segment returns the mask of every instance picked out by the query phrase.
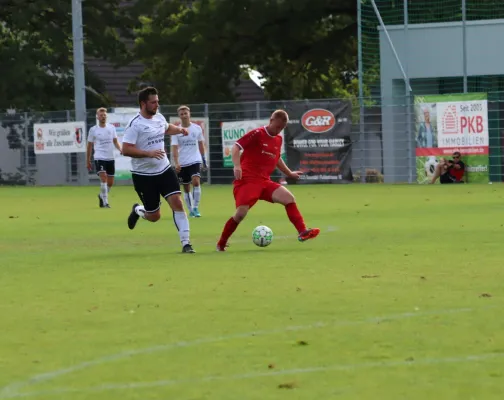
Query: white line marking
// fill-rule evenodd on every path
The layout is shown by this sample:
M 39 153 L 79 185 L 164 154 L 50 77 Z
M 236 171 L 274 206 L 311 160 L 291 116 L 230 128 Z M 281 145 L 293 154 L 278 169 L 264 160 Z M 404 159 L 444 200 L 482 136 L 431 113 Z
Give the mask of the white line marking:
M 265 330 L 248 332 L 214 337 L 202 338 L 191 341 L 182 341 L 169 344 L 156 346 L 133 350 L 129 350 L 83 362 L 73 366 L 32 376 L 26 380 L 12 383 L 3 388 L 0 392 L 0 398 L 11 398 L 17 396 L 20 389 L 24 387 L 31 386 L 95 366 L 119 360 L 138 355 L 167 351 L 178 348 L 184 348 L 236 339 L 258 336 L 263 336 L 287 332 L 307 330 L 329 327 L 336 327 L 392 321 L 425 316 L 445 315 L 469 312 L 483 309 L 494 308 L 494 306 L 475 309 L 475 308 L 444 309 L 421 312 L 410 312 L 379 317 L 373 317 L 357 320 L 318 322 L 309 325 L 291 326 L 269 330 Z
M 451 363 L 478 362 L 504 358 L 504 353 L 495 353 L 443 358 L 432 358 L 409 361 L 372 362 L 352 364 L 339 364 L 327 366 L 318 366 L 266 372 L 256 372 L 227 376 L 209 376 L 201 378 L 174 380 L 163 380 L 148 382 L 120 383 L 108 383 L 97 386 L 79 389 L 69 388 L 59 388 L 51 390 L 23 393 L 16 393 L 4 398 L 35 397 L 45 395 L 51 395 L 69 393 L 94 393 L 115 390 L 124 390 L 139 389 L 172 386 L 183 384 L 194 384 L 217 381 L 232 381 L 265 377 L 280 376 L 296 374 L 303 374 L 319 372 L 338 371 L 352 371 L 361 369 L 376 368 L 411 367 Z

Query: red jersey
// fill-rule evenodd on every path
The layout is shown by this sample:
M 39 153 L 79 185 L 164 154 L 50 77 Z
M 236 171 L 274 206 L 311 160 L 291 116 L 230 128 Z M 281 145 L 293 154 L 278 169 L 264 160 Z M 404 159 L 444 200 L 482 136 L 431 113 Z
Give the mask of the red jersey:
M 450 167 L 448 171 L 450 175 L 454 176 L 453 177 L 456 181 L 460 181 L 464 178 L 465 172 L 465 164 L 461 161 L 459 161 L 453 164 L 458 164 L 460 167 L 460 169 L 457 169 L 453 167 Z
M 275 169 L 279 160 L 282 146 L 282 137 L 279 135 L 274 136 L 270 135 L 265 126 L 248 132 L 235 143 L 243 150 L 240 161 L 242 172 L 242 181 L 258 181 L 269 180 L 271 175 Z

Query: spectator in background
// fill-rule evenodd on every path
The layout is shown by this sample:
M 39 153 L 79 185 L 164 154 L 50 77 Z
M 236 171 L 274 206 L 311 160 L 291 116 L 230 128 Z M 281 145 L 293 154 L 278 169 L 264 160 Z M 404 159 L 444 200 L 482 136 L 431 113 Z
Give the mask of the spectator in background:
M 465 165 L 462 161 L 460 152 L 457 151 L 453 153 L 453 160 L 449 160 L 441 159 L 438 165 L 437 165 L 435 173 L 430 184 L 434 184 L 439 177 L 441 184 L 460 183 L 464 183 L 463 179 L 465 174 Z

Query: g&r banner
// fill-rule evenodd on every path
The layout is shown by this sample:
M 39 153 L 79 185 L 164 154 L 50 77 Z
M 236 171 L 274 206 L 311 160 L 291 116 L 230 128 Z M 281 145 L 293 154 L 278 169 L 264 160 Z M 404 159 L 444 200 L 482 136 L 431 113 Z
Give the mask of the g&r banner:
M 286 110 L 289 114 L 290 120 L 285 132 L 285 140 L 287 156 L 287 162 L 290 169 L 304 172 L 298 183 L 349 183 L 353 181 L 351 169 L 352 147 L 350 138 L 351 126 L 351 103 L 344 101 L 325 101 L 327 102 L 293 103 L 287 105 Z

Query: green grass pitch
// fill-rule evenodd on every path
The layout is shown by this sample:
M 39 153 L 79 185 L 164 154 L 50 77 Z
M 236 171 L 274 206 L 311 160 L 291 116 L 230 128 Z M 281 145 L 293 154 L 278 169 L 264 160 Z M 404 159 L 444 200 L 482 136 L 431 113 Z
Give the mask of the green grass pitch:
M 309 226 L 322 228 L 319 238 L 300 244 L 282 206 L 259 203 L 238 229 L 227 253 L 216 253 L 215 242 L 234 208 L 231 186 L 203 186 L 200 219 L 191 219 L 191 238 L 197 254 L 183 254 L 167 204 L 162 205 L 162 219 L 155 224 L 140 220 L 134 232 L 127 229 L 126 219 L 136 195 L 131 187 L 114 187 L 110 195 L 111 210 L 97 208 L 98 187 L 0 188 L 0 399 L 81 400 L 200 400 L 444 399 L 501 399 L 504 382 L 504 185 L 387 186 L 375 185 L 290 186 Z M 267 248 L 255 247 L 250 236 L 254 227 L 263 223 L 274 231 L 274 242 Z

